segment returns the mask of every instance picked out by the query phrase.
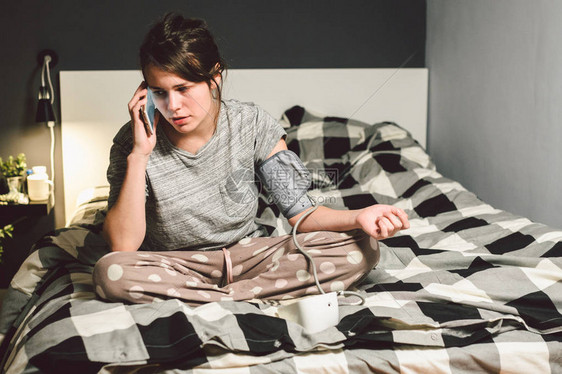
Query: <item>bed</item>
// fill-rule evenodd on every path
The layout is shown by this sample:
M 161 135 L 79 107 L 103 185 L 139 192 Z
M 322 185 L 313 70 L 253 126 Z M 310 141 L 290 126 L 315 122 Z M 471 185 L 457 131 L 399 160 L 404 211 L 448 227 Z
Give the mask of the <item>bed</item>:
M 416 113 L 411 119 L 379 118 L 380 113 L 345 117 L 354 110 L 311 104 L 303 97 L 275 113 L 276 108 L 268 109 L 287 126 L 289 148 L 299 154 L 313 176 L 310 194 L 323 204 L 340 209 L 357 209 L 377 202 L 402 207 L 410 216 L 411 228 L 381 242 L 381 260 L 357 290 L 367 298 L 364 305 L 339 306 L 340 320 L 336 326 L 310 335 L 298 324 L 278 317 L 279 303 L 264 301 L 210 303 L 196 308 L 172 299 L 145 306 L 103 302 L 94 294 L 91 278 L 93 263 L 109 250 L 99 235 L 108 190 L 102 183 L 87 181 L 85 192 L 76 195 L 77 205 L 66 227 L 39 241 L 12 281 L 0 315 L 2 370 L 9 373 L 55 372 L 104 373 L 350 373 L 369 372 L 392 373 L 457 373 L 461 372 L 562 373 L 562 231 L 489 206 L 460 184 L 441 175 L 414 132 L 424 131 L 425 114 Z M 261 195 L 258 221 L 273 235 L 285 234 L 291 229 L 275 207 L 268 205 Z M 428 71 L 421 71 L 421 87 L 412 106 L 425 103 L 424 86 Z M 407 84 L 388 90 L 399 93 L 417 86 Z M 394 72 L 386 69 L 381 76 L 392 77 L 398 79 Z

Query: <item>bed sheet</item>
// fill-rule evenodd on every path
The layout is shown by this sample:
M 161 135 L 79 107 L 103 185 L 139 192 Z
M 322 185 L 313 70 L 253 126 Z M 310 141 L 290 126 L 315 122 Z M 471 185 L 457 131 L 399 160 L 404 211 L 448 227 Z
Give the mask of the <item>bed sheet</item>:
M 347 119 L 319 116 L 297 106 L 284 114 L 289 124 L 287 146 L 299 154 L 314 176 L 310 194 L 323 204 L 341 209 L 356 209 L 376 203 L 395 204 L 408 212 L 411 228 L 381 242 L 381 260 L 358 289 L 367 298 L 364 306 L 340 306 L 339 325 L 311 335 L 297 324 L 277 317 L 278 303 L 262 301 L 212 303 L 194 308 L 173 299 L 149 305 L 133 305 L 103 302 L 96 297 L 91 280 L 92 265 L 109 250 L 99 234 L 104 210 L 83 208 L 83 215 L 66 228 L 40 241 L 13 280 L 0 315 L 3 360 L 0 368 L 11 373 L 56 372 L 154 373 L 270 373 L 317 372 L 431 372 L 442 373 L 479 372 L 562 373 L 562 231 L 489 206 L 458 183 L 439 174 L 429 156 L 406 131 L 391 121 L 370 125 Z M 287 233 L 290 226 L 261 195 L 259 221 L 273 236 Z

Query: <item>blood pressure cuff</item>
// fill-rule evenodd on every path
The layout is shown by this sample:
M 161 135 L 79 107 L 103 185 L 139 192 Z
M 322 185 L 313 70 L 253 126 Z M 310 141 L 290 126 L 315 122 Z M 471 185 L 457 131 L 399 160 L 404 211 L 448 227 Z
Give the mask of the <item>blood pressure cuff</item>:
M 275 154 L 260 164 L 257 169 L 257 173 L 263 185 L 267 191 L 270 202 L 275 203 L 286 218 L 291 218 L 296 215 L 313 206 L 311 199 L 307 196 L 307 191 L 311 183 L 311 175 L 300 159 L 294 152 L 287 150 L 283 150 Z

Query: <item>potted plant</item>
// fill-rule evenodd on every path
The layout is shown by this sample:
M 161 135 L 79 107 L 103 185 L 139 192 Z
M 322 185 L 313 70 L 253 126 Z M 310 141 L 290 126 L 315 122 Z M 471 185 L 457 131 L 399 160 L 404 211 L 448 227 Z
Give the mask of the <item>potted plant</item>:
M 12 224 L 9 224 L 0 229 L 0 263 L 2 263 L 3 246 L 3 242 L 5 238 L 11 238 L 12 236 L 13 229 L 14 229 Z
M 15 158 L 10 155 L 5 162 L 0 156 L 0 168 L 2 173 L 6 179 L 11 192 L 21 192 L 22 187 L 23 183 L 23 177 L 27 167 L 25 154 L 21 153 Z

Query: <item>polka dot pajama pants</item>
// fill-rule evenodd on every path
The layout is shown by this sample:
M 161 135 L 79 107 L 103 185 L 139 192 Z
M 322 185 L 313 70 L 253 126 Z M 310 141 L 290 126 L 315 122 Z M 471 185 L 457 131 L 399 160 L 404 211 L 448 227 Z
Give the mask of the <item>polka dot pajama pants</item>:
M 221 250 L 211 251 L 113 252 L 102 257 L 95 265 L 93 278 L 97 294 L 104 299 L 115 301 L 127 301 L 135 303 L 149 303 L 170 298 L 178 298 L 192 305 L 197 305 L 213 301 L 263 299 L 277 300 L 297 297 L 318 293 L 309 261 L 294 245 L 291 234 L 279 237 L 245 238 Z M 376 264 L 380 257 L 378 242 L 358 229 L 344 233 L 324 231 L 297 234 L 298 240 L 314 260 L 321 285 L 326 292 L 343 290 L 358 283 Z

